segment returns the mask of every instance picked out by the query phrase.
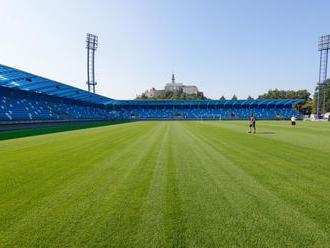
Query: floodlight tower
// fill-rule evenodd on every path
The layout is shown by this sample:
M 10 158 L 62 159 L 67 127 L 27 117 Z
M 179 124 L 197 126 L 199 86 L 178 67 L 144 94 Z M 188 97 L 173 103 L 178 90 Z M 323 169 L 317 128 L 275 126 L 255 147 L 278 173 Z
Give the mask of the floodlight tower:
M 96 84 L 95 77 L 95 51 L 97 50 L 98 44 L 98 36 L 88 33 L 87 34 L 86 40 L 87 58 L 87 80 L 86 84 L 88 85 L 88 89 L 89 93 L 91 90 L 94 94 L 95 92 L 95 87 L 97 83 Z
M 320 63 L 319 72 L 318 93 L 317 112 L 317 116 L 319 117 L 321 113 L 321 103 L 322 101 L 323 102 L 322 111 L 323 115 L 326 111 L 326 85 L 327 75 L 328 57 L 330 46 L 330 35 L 324 35 L 319 38 L 319 45 L 318 49 L 320 53 Z M 323 95 L 322 97 L 321 95 L 321 89 L 322 91 Z M 321 97 L 324 99 L 321 101 Z

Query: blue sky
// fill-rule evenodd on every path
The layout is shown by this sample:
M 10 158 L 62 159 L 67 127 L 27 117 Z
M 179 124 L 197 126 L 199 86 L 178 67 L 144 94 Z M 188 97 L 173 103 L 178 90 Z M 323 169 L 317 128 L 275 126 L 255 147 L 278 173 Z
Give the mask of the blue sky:
M 231 1 L 193 0 L 169 0 L 155 1 L 147 0 L 93 1 L 79 0 L 36 1 L 0 0 L 1 31 L 0 48 L 0 63 L 15 67 L 82 88 L 86 89 L 86 63 L 85 36 L 87 31 L 99 35 L 99 48 L 96 55 L 97 93 L 118 99 L 134 98 L 134 96 L 151 87 L 162 88 L 164 84 L 170 80 L 171 73 L 175 72 L 178 81 L 196 84 L 207 96 L 215 99 L 224 94 L 228 99 L 235 93 L 241 98 L 258 95 L 271 88 L 290 89 L 306 88 L 312 91 L 318 78 L 318 58 L 317 43 L 319 35 L 330 33 L 329 18 L 330 1 L 322 0 L 236 0 Z

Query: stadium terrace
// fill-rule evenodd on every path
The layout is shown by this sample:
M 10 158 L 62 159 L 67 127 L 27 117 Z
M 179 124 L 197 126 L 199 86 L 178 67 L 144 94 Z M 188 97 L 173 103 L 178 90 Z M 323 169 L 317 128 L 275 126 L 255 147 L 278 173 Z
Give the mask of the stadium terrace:
M 27 121 L 55 121 L 86 120 L 181 120 L 220 120 L 247 119 L 252 115 L 259 119 L 271 120 L 278 119 L 288 119 L 293 115 L 302 119 L 302 115 L 293 107 L 302 101 L 289 99 L 283 100 L 186 100 L 164 100 L 160 101 L 156 100 L 116 100 L 73 87 L 69 85 L 51 80 L 7 66 L 0 65 L 0 122 Z

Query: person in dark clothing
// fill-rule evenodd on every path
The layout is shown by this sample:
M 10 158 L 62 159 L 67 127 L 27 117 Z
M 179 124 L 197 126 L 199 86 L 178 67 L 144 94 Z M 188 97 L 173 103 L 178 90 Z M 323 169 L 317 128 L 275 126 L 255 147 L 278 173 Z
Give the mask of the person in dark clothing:
M 252 128 L 253 129 L 253 133 L 256 133 L 256 118 L 252 115 L 251 115 L 249 123 L 249 133 L 250 133 L 252 132 Z

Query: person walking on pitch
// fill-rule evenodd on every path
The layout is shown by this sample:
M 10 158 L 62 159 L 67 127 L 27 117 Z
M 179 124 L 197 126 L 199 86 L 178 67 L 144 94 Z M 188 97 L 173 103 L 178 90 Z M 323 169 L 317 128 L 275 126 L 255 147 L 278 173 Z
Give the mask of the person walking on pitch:
M 292 116 L 291 119 L 291 125 L 294 129 L 296 126 L 296 120 L 295 116 Z
M 252 128 L 253 129 L 253 133 L 256 133 L 256 118 L 252 115 L 251 115 L 249 123 L 249 133 L 250 133 L 252 132 Z

